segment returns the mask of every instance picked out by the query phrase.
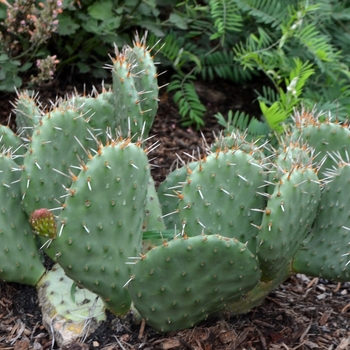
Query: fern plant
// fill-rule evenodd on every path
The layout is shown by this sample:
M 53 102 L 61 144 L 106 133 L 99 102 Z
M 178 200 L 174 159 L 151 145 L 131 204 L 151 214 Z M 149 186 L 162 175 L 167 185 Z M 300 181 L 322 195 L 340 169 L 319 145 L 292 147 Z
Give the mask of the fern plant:
M 196 93 L 194 81 L 199 77 L 206 80 L 213 80 L 219 78 L 228 79 L 236 83 L 242 83 L 253 79 L 258 75 L 264 74 L 271 80 L 270 86 L 263 87 L 262 92 L 257 95 L 262 113 L 256 118 L 265 120 L 271 130 L 281 131 L 281 122 L 286 121 L 294 107 L 301 103 L 308 107 L 316 106 L 318 110 L 328 109 L 342 119 L 350 113 L 349 92 L 350 67 L 349 40 L 350 3 L 339 0 L 330 1 L 322 0 L 209 0 L 198 3 L 194 0 L 184 0 L 176 5 L 174 12 L 186 24 L 182 30 L 176 29 L 166 32 L 162 53 L 176 71 L 168 89 L 174 92 L 174 97 L 180 108 L 181 119 L 186 125 L 193 124 L 198 127 L 204 124 L 205 109 Z

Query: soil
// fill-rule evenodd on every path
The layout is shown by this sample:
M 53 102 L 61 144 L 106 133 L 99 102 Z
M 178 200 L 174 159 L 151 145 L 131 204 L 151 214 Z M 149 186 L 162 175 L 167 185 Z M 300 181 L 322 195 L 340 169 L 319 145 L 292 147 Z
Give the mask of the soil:
M 112 350 L 117 349 L 127 350 L 166 349 L 196 350 L 243 349 L 320 349 L 339 350 L 350 349 L 350 283 L 334 283 L 316 278 L 312 279 L 302 275 L 296 275 L 286 281 L 268 296 L 262 304 L 243 315 L 228 315 L 212 316 L 192 329 L 163 334 L 159 334 L 146 325 L 133 323 L 128 317 L 121 320 L 109 313 L 107 318 L 93 334 L 64 348 L 65 350 L 94 349 Z M 192 155 L 204 154 L 206 143 L 210 144 L 214 138 L 213 133 L 218 133 L 220 129 L 213 115 L 218 112 L 225 114 L 230 109 L 244 111 L 253 115 L 259 115 L 258 105 L 254 100 L 254 89 L 261 89 L 261 81 L 258 79 L 253 83 L 237 86 L 227 81 L 205 82 L 197 82 L 197 88 L 201 98 L 208 110 L 205 116 L 205 126 L 199 131 L 181 126 L 179 115 L 170 95 L 162 91 L 158 113 L 150 135 L 155 135 L 154 140 L 160 140 L 160 146 L 152 152 L 153 175 L 157 183 L 161 182 L 174 166 L 179 156 L 185 160 Z M 0 349 L 14 350 L 41 349 L 58 349 L 57 345 L 53 343 L 48 331 L 42 325 L 41 313 L 35 288 L 17 284 L 0 282 Z M 74 90 L 72 83 L 61 76 L 60 80 L 46 86 L 39 91 L 41 103 L 49 105 L 49 101 Z M 12 107 L 8 101 L 16 99 L 14 94 L 1 94 L 2 108 L 0 112 L 0 123 L 5 124 L 9 123 L 14 128 L 13 120 L 9 122 L 9 117 Z M 83 85 L 82 79 L 75 82 L 76 88 L 82 93 Z M 98 90 L 100 85 L 95 84 Z

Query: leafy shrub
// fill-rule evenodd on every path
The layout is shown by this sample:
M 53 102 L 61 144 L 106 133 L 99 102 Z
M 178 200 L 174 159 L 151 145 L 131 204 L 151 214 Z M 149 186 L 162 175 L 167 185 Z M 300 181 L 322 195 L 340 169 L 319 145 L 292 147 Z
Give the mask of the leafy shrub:
M 168 5 L 166 0 L 160 4 L 155 0 L 142 1 L 136 0 L 127 1 L 111 0 L 104 1 L 84 0 L 67 0 L 59 1 L 47 0 L 40 2 L 33 0 L 1 0 L 0 8 L 0 91 L 11 91 L 22 85 L 22 77 L 25 72 L 33 74 L 30 80 L 25 83 L 39 83 L 52 79 L 56 64 L 58 69 L 67 66 L 79 73 L 91 73 L 96 77 L 103 78 L 107 76 L 103 66 L 104 60 L 113 49 L 113 45 L 120 46 L 129 42 L 136 29 L 149 30 L 155 35 L 163 37 L 164 33 L 161 29 L 162 23 L 159 17 L 161 12 L 159 6 Z
M 57 17 L 62 10 L 62 2 L 49 0 L 44 3 L 37 3 L 33 0 L 17 0 L 12 2 L 2 1 L 0 7 L 0 91 L 13 91 L 14 88 L 21 86 L 22 82 L 20 75 L 33 67 L 33 60 L 36 60 L 37 74 L 32 77 L 32 81 L 40 82 L 51 79 L 56 66 L 58 62 L 55 55 L 51 55 L 45 46 L 53 33 L 57 31 L 58 25 L 58 21 Z
M 135 30 L 150 31 L 149 46 L 157 45 L 160 37 L 162 48 L 159 56 L 163 64 L 172 66 L 175 72 L 168 87 L 173 93 L 184 125 L 203 126 L 206 108 L 199 99 L 194 83 L 199 77 L 205 80 L 221 78 L 240 84 L 253 79 L 262 74 L 268 77 L 272 84 L 263 87 L 262 92 L 257 94 L 262 114 L 271 129 L 279 131 L 281 122 L 288 120 L 293 108 L 302 103 L 307 107 L 316 106 L 316 111 L 329 110 L 340 119 L 344 119 L 350 112 L 349 94 L 350 62 L 349 34 L 350 7 L 347 1 L 335 0 L 331 2 L 324 0 L 176 0 L 131 0 L 81 0 L 47 1 L 1 0 L 0 5 L 0 90 L 9 90 L 22 85 L 21 77 L 25 71 L 32 73 L 31 82 L 38 83 L 52 78 L 56 65 L 60 68 L 68 66 L 80 73 L 89 73 L 96 77 L 104 78 L 106 73 L 102 67 L 108 52 L 112 51 L 113 45 L 120 46 L 131 38 Z
M 165 44 L 161 52 L 172 65 L 176 72 L 169 86 L 169 90 L 175 91 L 175 100 L 178 104 L 185 125 L 193 124 L 199 127 L 204 124 L 203 116 L 206 110 L 197 96 L 193 82 L 198 76 L 207 79 L 226 78 L 238 83 L 253 79 L 258 74 L 264 74 L 270 79 L 272 87 L 263 87 L 263 93 L 258 95 L 262 113 L 273 130 L 280 130 L 280 123 L 288 118 L 294 106 L 302 103 L 308 107 L 317 104 L 317 110 L 328 109 L 342 120 L 350 113 L 349 92 L 349 33 L 347 29 L 350 16 L 350 8 L 348 2 L 338 0 L 331 2 L 323 0 L 316 1 L 262 0 L 209 0 L 200 5 L 195 0 L 186 0 L 177 5 L 177 15 L 181 17 L 184 29 L 169 29 L 163 41 Z

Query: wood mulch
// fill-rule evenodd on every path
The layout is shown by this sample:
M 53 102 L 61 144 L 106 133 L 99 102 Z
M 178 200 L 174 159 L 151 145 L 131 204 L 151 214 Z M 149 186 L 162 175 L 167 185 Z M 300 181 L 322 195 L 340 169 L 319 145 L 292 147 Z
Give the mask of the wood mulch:
M 158 334 L 147 325 L 132 323 L 130 317 L 121 320 L 110 314 L 107 319 L 95 332 L 85 339 L 83 334 L 81 342 L 70 345 L 61 350 L 97 349 L 106 350 L 126 349 L 131 350 L 171 349 L 192 350 L 214 350 L 257 349 L 286 350 L 326 349 L 341 350 L 350 349 L 350 283 L 332 283 L 316 278 L 310 279 L 303 275 L 298 275 L 292 277 L 270 294 L 261 306 L 255 308 L 248 313 L 240 316 L 228 315 L 213 316 L 192 329 L 164 334 Z M 0 349 L 16 350 L 41 349 L 50 349 L 53 344 L 48 332 L 41 324 L 41 318 L 35 288 L 13 284 L 2 283 L 0 303 Z
M 163 334 L 159 334 L 143 323 L 134 323 L 129 315 L 122 320 L 108 313 L 107 319 L 94 333 L 87 337 L 82 336 L 79 343 L 70 344 L 62 350 L 98 349 L 105 350 L 148 350 L 152 349 L 197 350 L 271 349 L 276 350 L 317 349 L 340 350 L 350 349 L 350 283 L 333 283 L 320 279 L 298 275 L 290 278 L 267 297 L 261 306 L 252 309 L 249 313 L 237 316 L 226 314 L 212 317 L 191 329 Z M 258 114 L 258 106 L 253 101 L 253 89 L 259 88 L 259 82 L 245 86 L 235 86 L 223 81 L 215 83 L 211 82 L 199 82 L 198 87 L 202 100 L 207 105 L 206 125 L 200 132 L 190 128 L 181 127 L 177 111 L 170 97 L 166 93 L 162 93 L 158 115 L 150 135 L 155 135 L 154 140 L 160 140 L 160 145 L 151 155 L 153 167 L 152 173 L 157 183 L 161 182 L 174 165 L 179 156 L 185 159 L 192 155 L 203 154 L 205 148 L 202 133 L 209 144 L 213 139 L 213 132 L 218 132 L 219 128 L 213 114 L 219 111 L 224 113 L 231 109 Z M 15 350 L 34 350 L 58 349 L 57 345 L 53 343 L 48 331 L 42 326 L 41 313 L 35 288 L 17 284 L 0 282 L 0 349 Z M 0 120 L 3 124 L 7 122 L 11 107 L 7 100 L 14 99 L 13 95 L 1 94 L 2 108 L 0 112 Z M 56 84 L 41 93 L 42 102 L 53 99 L 56 94 L 62 95 L 67 91 L 71 91 L 72 87 L 65 90 Z

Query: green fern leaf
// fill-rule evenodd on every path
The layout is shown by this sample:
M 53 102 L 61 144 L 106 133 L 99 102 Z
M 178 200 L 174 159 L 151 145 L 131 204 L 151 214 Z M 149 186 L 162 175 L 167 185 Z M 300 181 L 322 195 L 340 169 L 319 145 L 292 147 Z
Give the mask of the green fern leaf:
M 272 28 L 276 27 L 281 24 L 287 13 L 287 7 L 284 1 L 276 0 L 236 0 L 236 4 L 242 11 L 246 12 L 254 18 L 257 22 L 266 24 L 270 24 Z
M 235 0 L 210 0 L 209 3 L 210 11 L 212 19 L 214 19 L 214 25 L 216 32 L 210 36 L 210 40 L 219 39 L 220 37 L 222 46 L 224 46 L 225 42 L 225 38 L 227 34 L 234 32 L 241 32 L 243 25 L 243 18 L 239 12 L 237 5 Z
M 204 125 L 203 115 L 206 111 L 205 106 L 201 102 L 195 89 L 193 82 L 196 78 L 193 76 L 189 76 L 183 77 L 178 74 L 174 74 L 172 77 L 172 80 L 168 87 L 167 91 L 175 91 L 174 98 L 173 96 L 174 102 L 179 106 L 179 113 L 182 118 L 182 124 L 185 126 L 192 125 L 196 125 L 197 129 Z

